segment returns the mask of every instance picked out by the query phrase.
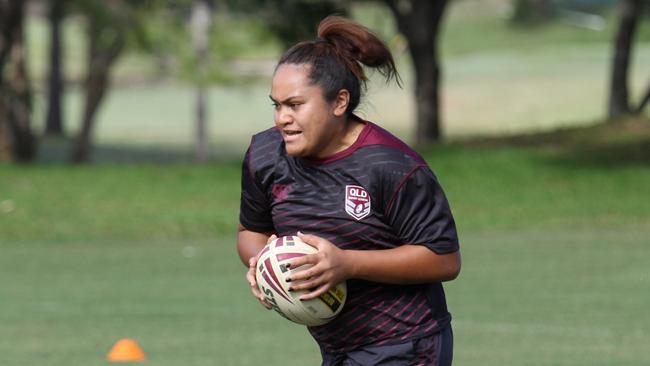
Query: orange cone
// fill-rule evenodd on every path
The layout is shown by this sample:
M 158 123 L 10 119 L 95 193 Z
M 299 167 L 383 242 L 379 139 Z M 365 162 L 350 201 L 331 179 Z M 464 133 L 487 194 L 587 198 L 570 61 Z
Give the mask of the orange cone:
M 137 342 L 132 339 L 125 338 L 119 340 L 113 347 L 107 355 L 108 361 L 115 362 L 123 362 L 144 361 L 146 357 L 143 351 L 140 347 Z

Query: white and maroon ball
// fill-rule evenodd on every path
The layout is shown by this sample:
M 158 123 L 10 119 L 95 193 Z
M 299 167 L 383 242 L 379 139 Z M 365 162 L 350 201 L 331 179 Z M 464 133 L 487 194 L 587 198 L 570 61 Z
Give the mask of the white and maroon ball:
M 294 258 L 317 252 L 317 249 L 305 243 L 298 236 L 283 236 L 266 245 L 260 253 L 256 270 L 256 279 L 260 290 L 264 293 L 266 300 L 273 308 L 277 312 L 284 317 L 294 322 L 305 325 L 312 326 L 322 325 L 330 321 L 339 314 L 345 304 L 347 289 L 345 281 L 340 283 L 317 298 L 304 301 L 299 300 L 299 297 L 308 291 L 288 291 L 290 283 L 286 282 L 286 277 L 294 273 L 308 268 L 312 265 L 306 265 L 296 268 L 287 268 L 287 264 Z

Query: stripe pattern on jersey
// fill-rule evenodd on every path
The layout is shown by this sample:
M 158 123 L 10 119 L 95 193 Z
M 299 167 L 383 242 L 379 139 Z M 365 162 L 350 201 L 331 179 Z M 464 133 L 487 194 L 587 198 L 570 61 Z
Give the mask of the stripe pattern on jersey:
M 445 198 L 434 177 L 420 156 L 387 132 L 367 121 L 366 126 L 353 146 L 325 160 L 308 160 L 287 156 L 280 134 L 274 128 L 254 136 L 243 164 L 240 223 L 248 229 L 263 232 L 274 232 L 279 236 L 295 235 L 298 231 L 323 237 L 342 249 L 366 250 L 389 249 L 408 243 L 422 244 L 437 252 L 445 253 L 457 250 L 458 246 L 454 223 Z M 330 323 L 308 329 L 324 351 L 337 353 L 349 351 L 367 344 L 380 345 L 394 344 L 433 334 L 450 322 L 441 284 L 407 285 L 390 285 L 352 279 L 347 282 L 348 296 L 343 311 Z M 360 187 L 369 194 L 370 212 L 359 219 L 346 212 L 346 186 Z

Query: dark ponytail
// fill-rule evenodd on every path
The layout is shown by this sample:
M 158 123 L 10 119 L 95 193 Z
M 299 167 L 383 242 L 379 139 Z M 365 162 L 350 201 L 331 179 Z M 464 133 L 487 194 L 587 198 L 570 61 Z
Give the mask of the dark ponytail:
M 385 77 L 387 82 L 394 78 L 400 85 L 399 76 L 391 52 L 383 42 L 367 28 L 346 18 L 331 15 L 320 22 L 317 33 L 318 37 L 315 41 L 308 41 L 299 43 L 292 47 L 280 58 L 277 67 L 285 63 L 294 64 L 305 64 L 310 66 L 310 79 L 312 83 L 320 86 L 327 101 L 333 101 L 340 90 L 345 89 L 350 93 L 350 103 L 346 111 L 349 115 L 354 111 L 360 102 L 361 94 L 365 91 L 367 78 L 363 69 L 362 65 L 376 69 Z

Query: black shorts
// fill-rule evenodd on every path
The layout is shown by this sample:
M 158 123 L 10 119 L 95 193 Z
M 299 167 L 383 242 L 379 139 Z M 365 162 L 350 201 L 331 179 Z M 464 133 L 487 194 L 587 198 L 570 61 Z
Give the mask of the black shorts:
M 344 354 L 332 354 L 321 351 L 323 361 L 321 366 L 419 366 L 449 366 L 452 364 L 453 346 L 453 336 L 451 324 L 441 331 L 430 336 L 418 339 L 411 340 L 407 342 L 399 344 L 380 346 L 374 346 L 370 345 L 349 352 Z

